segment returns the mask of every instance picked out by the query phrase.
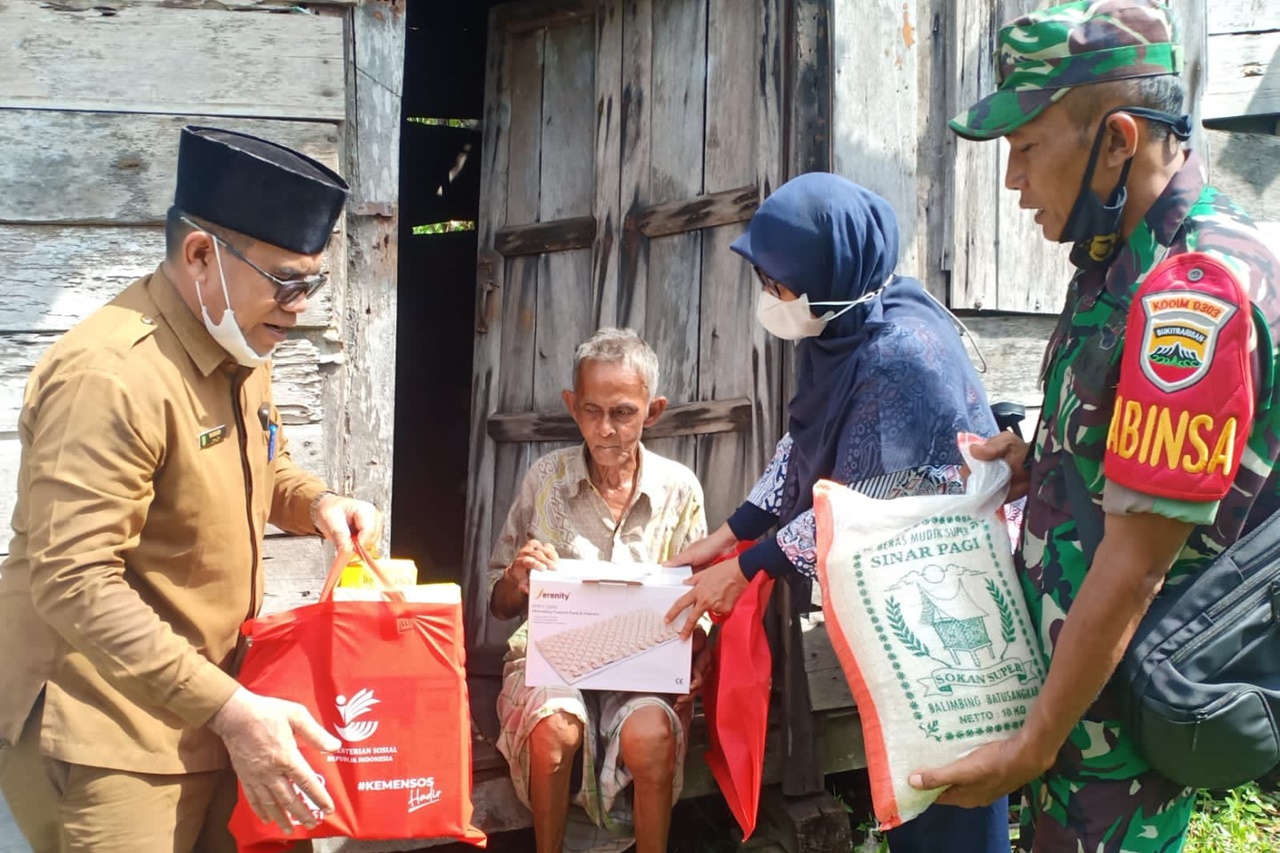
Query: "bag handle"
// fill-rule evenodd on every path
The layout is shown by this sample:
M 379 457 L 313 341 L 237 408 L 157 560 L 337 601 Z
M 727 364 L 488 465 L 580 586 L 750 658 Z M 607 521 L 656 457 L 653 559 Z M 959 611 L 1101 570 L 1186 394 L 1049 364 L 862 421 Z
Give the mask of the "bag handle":
M 403 593 L 394 587 L 377 561 L 372 558 L 361 543 L 356 538 L 353 542 L 355 553 L 370 570 L 374 577 L 382 586 L 382 593 L 389 601 L 404 602 L 406 599 Z M 335 555 L 335 559 L 329 571 L 320 595 L 320 602 L 330 601 L 343 570 L 349 562 L 350 552 L 340 552 Z

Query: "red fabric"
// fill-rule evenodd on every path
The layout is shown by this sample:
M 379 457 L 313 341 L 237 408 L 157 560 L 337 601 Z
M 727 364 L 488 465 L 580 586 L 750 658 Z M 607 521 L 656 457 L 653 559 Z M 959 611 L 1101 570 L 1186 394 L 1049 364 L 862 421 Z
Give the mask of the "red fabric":
M 328 757 L 301 743 L 303 757 L 321 776 L 337 808 L 311 831 L 298 824 L 290 837 L 276 825 L 258 820 L 241 795 L 229 825 L 241 849 L 263 853 L 285 849 L 299 839 L 339 836 L 363 839 L 454 838 L 484 847 L 486 835 L 471 825 L 471 740 L 468 696 L 465 678 L 461 605 L 390 601 L 325 601 L 244 623 L 242 631 L 250 642 L 239 679 L 248 690 L 302 703 L 327 731 L 343 739 L 343 748 Z
M 702 700 L 708 729 L 710 746 L 704 757 L 746 839 L 753 833 L 756 823 L 763 770 L 772 670 L 771 653 L 762 621 L 775 580 L 762 571 L 755 577 L 730 614 L 721 623 L 706 677 Z M 734 558 L 754 542 L 744 542 L 722 560 Z
M 1224 497 L 1234 480 L 1254 417 L 1254 390 L 1249 345 L 1253 330 L 1250 303 L 1237 277 L 1220 260 L 1203 253 L 1182 253 L 1157 265 L 1139 288 L 1129 313 L 1119 383 L 1108 437 L 1104 471 L 1107 479 L 1144 494 L 1188 501 L 1213 501 Z

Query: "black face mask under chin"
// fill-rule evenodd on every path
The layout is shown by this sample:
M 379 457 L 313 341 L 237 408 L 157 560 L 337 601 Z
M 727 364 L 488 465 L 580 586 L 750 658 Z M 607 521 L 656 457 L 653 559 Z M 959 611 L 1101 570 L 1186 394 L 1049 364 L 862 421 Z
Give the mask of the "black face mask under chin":
M 1104 202 L 1090 188 L 1102 144 L 1107 134 L 1107 120 L 1117 112 L 1124 112 L 1170 125 L 1172 134 L 1180 140 L 1189 139 L 1191 132 L 1190 115 L 1178 116 L 1146 108 L 1125 106 L 1112 109 L 1104 115 L 1094 140 L 1078 194 L 1058 241 L 1074 243 L 1070 261 L 1077 267 L 1090 268 L 1105 265 L 1111 258 L 1119 241 L 1122 216 L 1127 199 L 1126 183 L 1132 164 L 1132 157 L 1126 161 L 1108 201 Z

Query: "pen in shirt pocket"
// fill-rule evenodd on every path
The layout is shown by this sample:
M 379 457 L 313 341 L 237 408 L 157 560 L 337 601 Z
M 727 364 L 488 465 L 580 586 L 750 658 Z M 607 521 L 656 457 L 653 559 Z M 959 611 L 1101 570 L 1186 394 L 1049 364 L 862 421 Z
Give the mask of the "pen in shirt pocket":
M 263 429 L 267 431 L 268 437 L 268 462 L 275 461 L 277 433 L 279 428 L 277 423 L 271 419 L 271 409 L 269 405 L 264 403 L 258 410 L 259 419 Z

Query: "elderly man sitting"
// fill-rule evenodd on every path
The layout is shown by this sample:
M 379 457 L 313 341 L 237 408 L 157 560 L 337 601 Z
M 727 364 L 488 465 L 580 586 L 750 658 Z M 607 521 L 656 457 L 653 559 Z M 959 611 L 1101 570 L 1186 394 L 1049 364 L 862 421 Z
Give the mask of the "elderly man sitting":
M 639 437 L 665 411 L 667 400 L 655 394 L 660 370 L 653 350 L 631 330 L 601 329 L 575 350 L 573 389 L 562 396 L 582 434 L 585 444 L 546 454 L 527 473 L 491 558 L 491 613 L 506 620 L 527 613 L 529 571 L 554 565 L 558 557 L 623 562 L 663 563 L 706 534 L 702 490 L 694 474 L 685 466 L 644 449 Z M 670 696 L 626 692 L 584 691 L 566 687 L 533 687 L 525 684 L 526 624 L 511 639 L 498 706 L 501 729 L 498 746 L 509 762 L 516 792 L 533 814 L 538 853 L 556 853 L 566 847 L 623 849 L 630 844 L 633 824 L 638 853 L 666 851 L 672 804 L 680 791 L 687 732 Z M 576 819 L 567 839 L 572 778 L 581 768 L 581 784 L 572 797 L 591 823 Z M 634 787 L 634 804 L 628 802 L 628 784 Z

